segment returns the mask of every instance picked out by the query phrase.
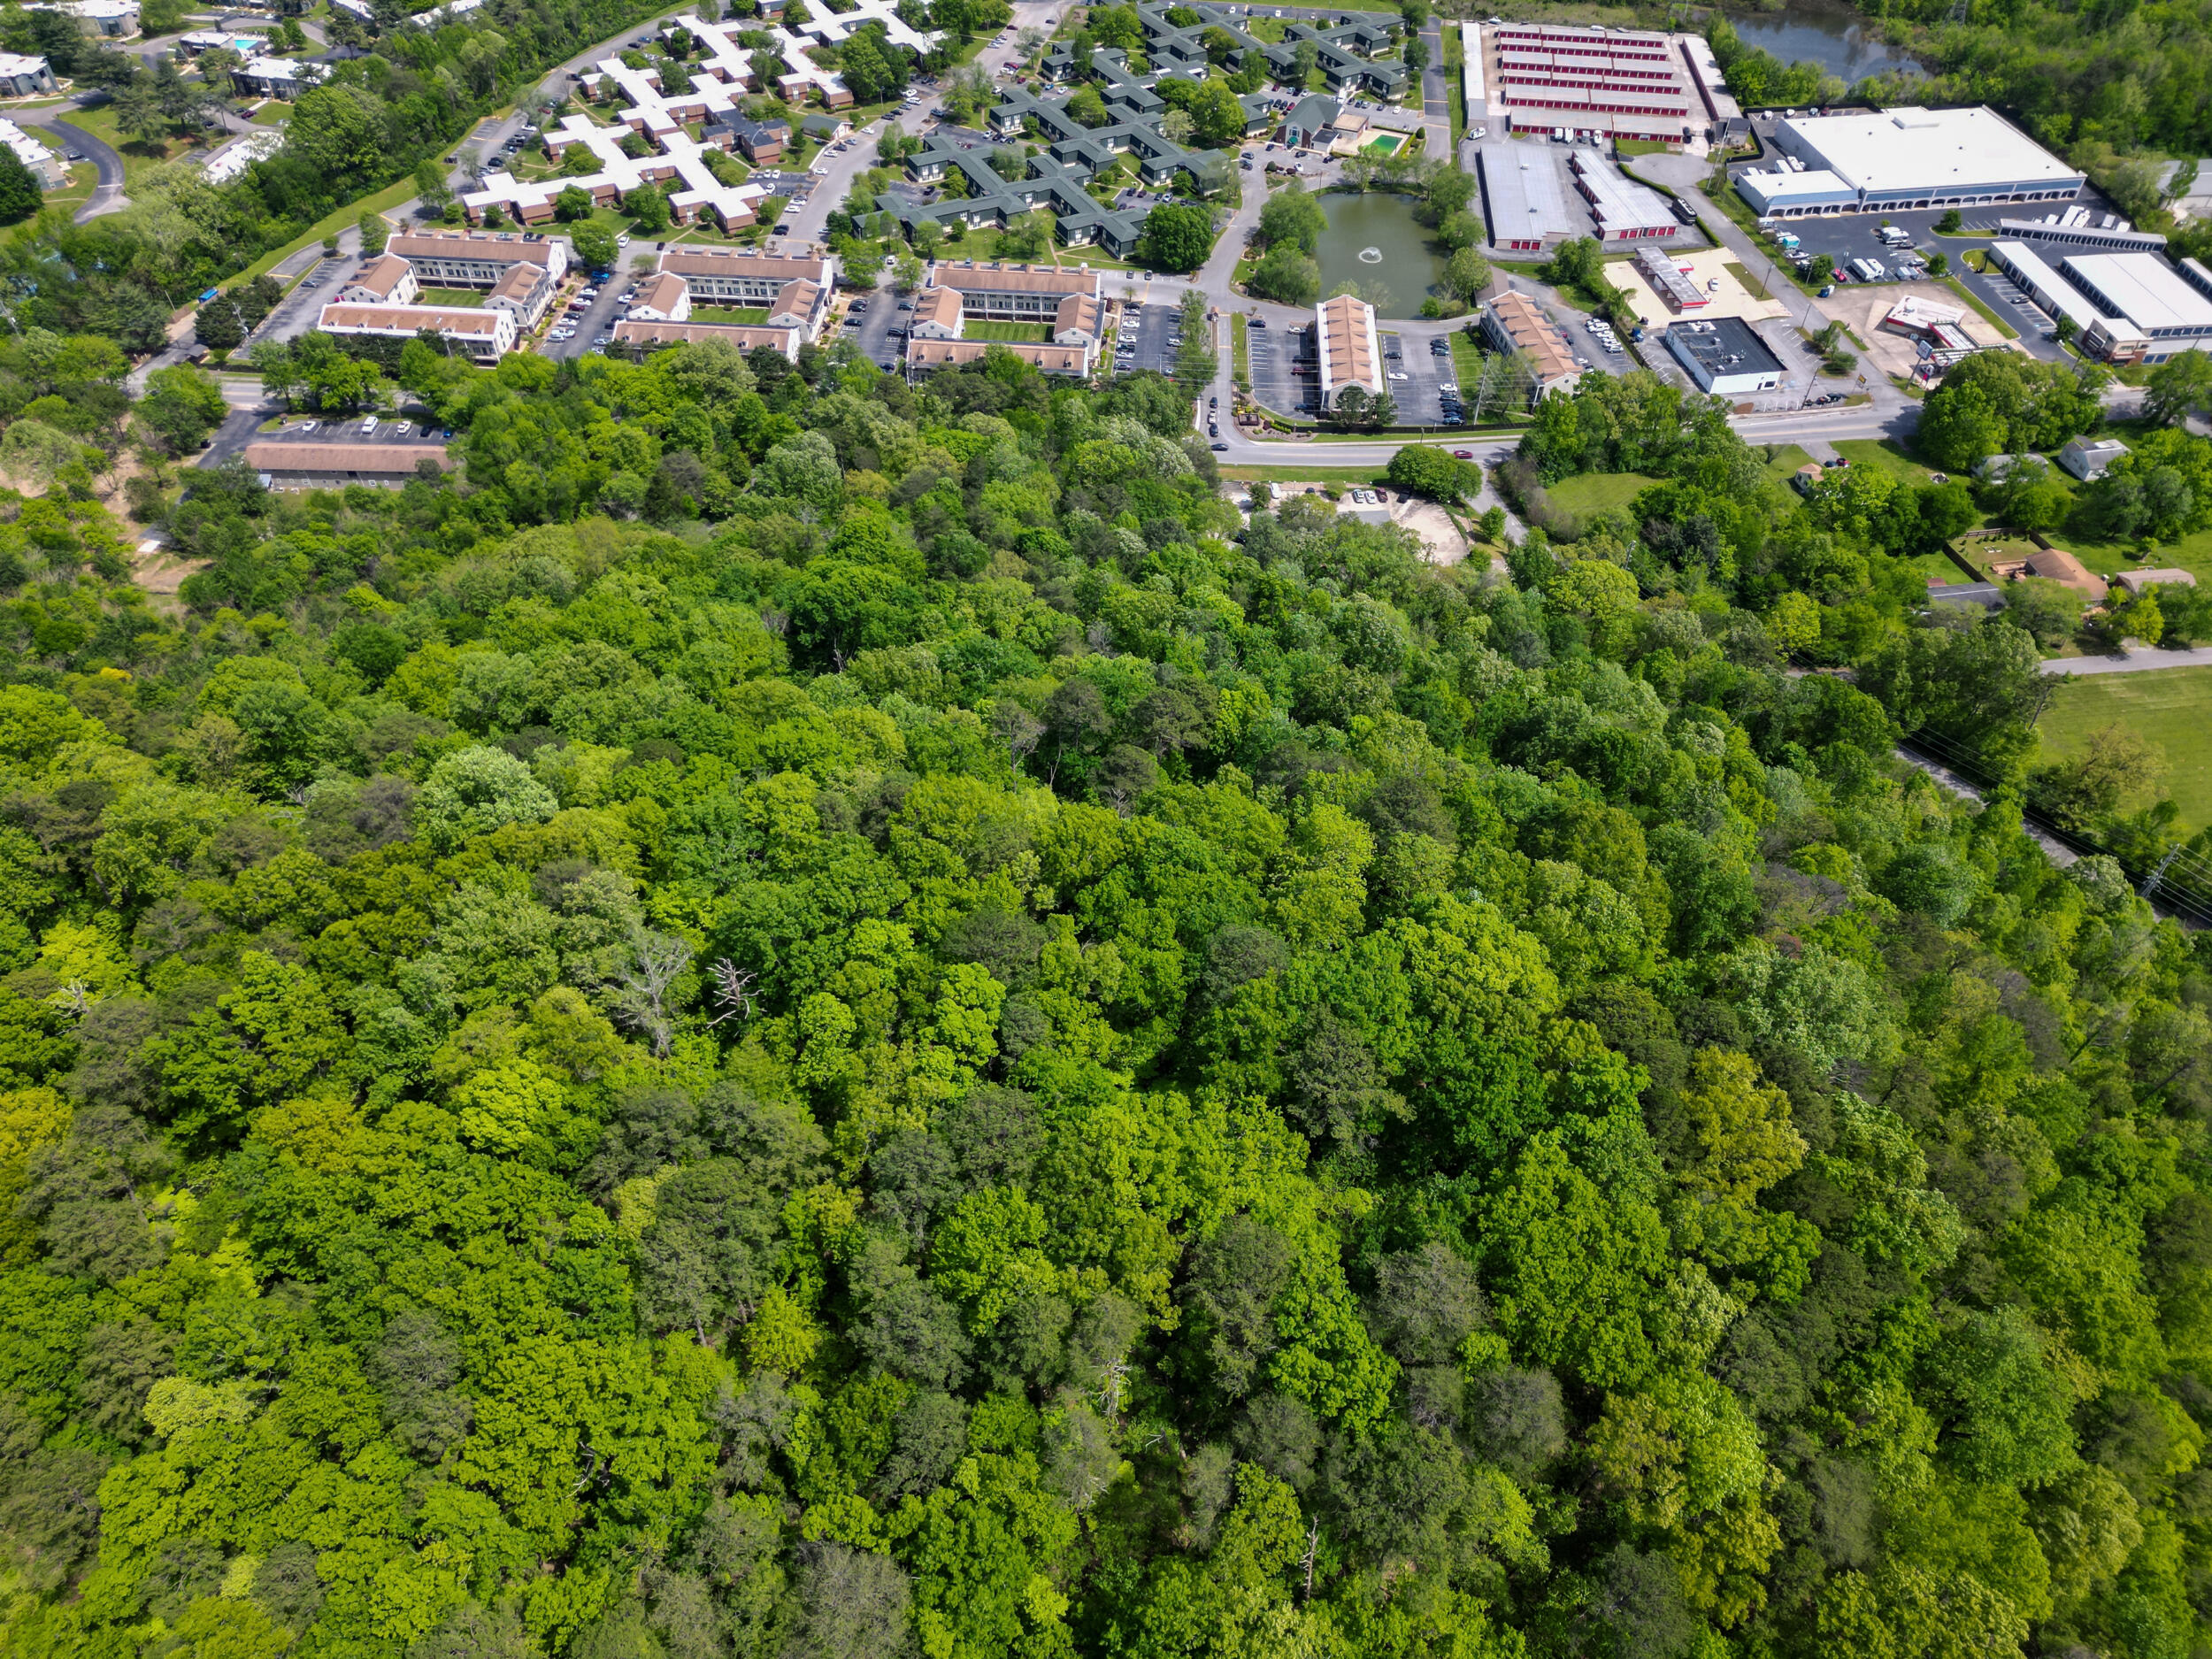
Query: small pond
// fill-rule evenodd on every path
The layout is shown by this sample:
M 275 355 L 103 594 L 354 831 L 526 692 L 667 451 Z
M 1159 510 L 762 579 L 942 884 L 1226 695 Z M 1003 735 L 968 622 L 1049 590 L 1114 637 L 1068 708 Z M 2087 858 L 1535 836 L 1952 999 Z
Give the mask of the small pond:
M 1383 191 L 1363 194 L 1338 192 L 1319 198 L 1329 224 L 1317 248 L 1324 296 L 1348 280 L 1358 284 L 1361 296 L 1375 305 L 1381 318 L 1414 319 L 1442 275 L 1442 251 L 1430 241 L 1428 228 L 1415 221 L 1412 198 Z
M 1724 14 L 1747 44 L 1762 48 L 1785 64 L 1809 60 L 1850 84 L 1875 73 L 1922 74 L 1924 70 L 1913 58 L 1882 38 L 1878 24 L 1840 4 L 1820 4 L 1820 0 L 1790 0 L 1778 10 L 1755 12 L 1728 12 Z

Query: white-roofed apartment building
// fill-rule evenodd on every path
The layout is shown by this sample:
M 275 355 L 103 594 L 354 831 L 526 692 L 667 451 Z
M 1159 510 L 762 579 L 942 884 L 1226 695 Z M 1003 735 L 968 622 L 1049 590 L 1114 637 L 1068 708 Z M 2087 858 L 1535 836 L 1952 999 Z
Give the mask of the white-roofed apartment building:
M 485 174 L 480 189 L 462 195 L 462 205 L 472 223 L 494 207 L 522 225 L 545 225 L 554 218 L 554 201 L 564 190 L 580 187 L 600 206 L 615 206 L 634 191 L 649 187 L 664 189 L 673 219 L 682 225 L 709 218 L 726 232 L 757 222 L 770 191 L 754 183 L 725 184 L 708 164 L 709 150 L 730 149 L 739 102 L 749 93 L 772 91 L 790 104 L 818 99 L 831 111 L 849 107 L 855 99 L 840 77 L 808 55 L 814 47 L 841 44 L 865 23 L 880 23 L 890 43 L 926 54 L 938 37 L 910 27 L 885 0 L 856 0 L 853 10 L 821 15 L 794 28 L 765 28 L 780 70 L 765 87 L 752 65 L 757 52 L 738 38 L 755 30 L 760 19 L 708 23 L 694 17 L 680 19 L 701 50 L 685 64 L 690 90 L 668 90 L 657 69 L 631 69 L 618 58 L 603 59 L 585 74 L 580 88 L 588 96 L 621 104 L 616 126 L 602 127 L 583 115 L 570 115 L 541 139 L 543 150 L 556 160 L 581 147 L 598 165 L 584 174 L 525 181 L 503 170 Z M 656 153 L 633 157 L 621 146 L 633 134 L 643 136 Z M 704 136 L 694 140 L 687 129 L 696 124 Z

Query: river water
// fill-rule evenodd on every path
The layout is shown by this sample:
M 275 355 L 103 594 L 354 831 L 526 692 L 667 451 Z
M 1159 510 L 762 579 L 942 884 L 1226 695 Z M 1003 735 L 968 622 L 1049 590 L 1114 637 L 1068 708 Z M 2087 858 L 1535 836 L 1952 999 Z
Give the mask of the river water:
M 1740 13 L 1730 11 L 1724 14 L 1746 42 L 1763 49 L 1785 64 L 1809 60 L 1848 83 L 1880 73 L 1924 73 L 1919 64 L 1882 39 L 1878 24 L 1845 7 L 1807 0 L 1791 0 L 1778 11 Z

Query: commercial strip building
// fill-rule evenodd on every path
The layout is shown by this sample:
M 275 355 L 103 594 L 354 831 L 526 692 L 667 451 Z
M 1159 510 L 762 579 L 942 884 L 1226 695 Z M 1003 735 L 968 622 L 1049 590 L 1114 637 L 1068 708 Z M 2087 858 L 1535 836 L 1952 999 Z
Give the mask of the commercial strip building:
M 1374 307 L 1347 294 L 1325 300 L 1316 305 L 1316 342 L 1321 406 L 1325 411 L 1335 408 L 1347 388 L 1360 386 L 1371 396 L 1380 396 L 1384 388 L 1384 359 L 1376 326 Z
M 1970 208 L 2009 203 L 2070 200 L 2078 194 L 2086 178 L 1986 106 L 1939 110 L 1904 106 L 1883 111 L 1787 118 L 1778 123 L 1772 142 L 1782 160 L 1775 169 L 1740 171 L 1735 180 L 1739 194 L 1763 216 L 1787 218 L 1813 214 L 1954 207 Z
M 248 466 L 259 474 L 265 488 L 335 488 L 355 484 L 396 488 L 418 478 L 424 462 L 443 473 L 455 467 L 442 445 L 434 442 L 296 442 L 269 438 L 248 443 L 242 456 Z
M 1664 333 L 1671 353 L 1686 369 L 1701 391 L 1722 397 L 1776 389 L 1781 384 L 1783 364 L 1750 326 L 1737 317 L 1722 317 L 1671 325 Z
M 1534 377 L 1532 402 L 1558 390 L 1572 390 L 1583 372 L 1564 336 L 1536 302 L 1518 292 L 1509 290 L 1484 304 L 1479 326 L 1486 339 L 1500 352 L 1519 354 L 1529 363 Z
M 2039 253 L 2016 241 L 1992 243 L 1988 258 L 2048 313 L 2071 320 L 2080 348 L 2093 357 L 2115 363 L 2162 362 L 2187 349 L 2212 349 L 2212 272 L 2193 258 L 2171 265 L 2152 253 L 2076 254 L 2062 257 L 2055 270 Z

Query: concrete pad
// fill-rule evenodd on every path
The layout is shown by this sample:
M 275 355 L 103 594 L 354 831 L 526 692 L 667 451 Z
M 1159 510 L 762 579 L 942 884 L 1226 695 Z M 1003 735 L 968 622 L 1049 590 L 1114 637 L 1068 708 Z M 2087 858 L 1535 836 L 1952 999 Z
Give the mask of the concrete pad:
M 1913 336 L 1880 327 L 1890 311 L 1909 296 L 1964 312 L 1959 324 L 1975 346 L 1987 348 L 2012 344 L 1948 288 L 1933 282 L 1877 284 L 1839 288 L 1833 303 L 1854 302 L 1847 314 L 1855 333 L 1868 343 L 1867 360 L 1886 375 L 1909 377 L 1918 360 Z
M 1633 257 L 1609 260 L 1603 270 L 1607 280 L 1630 294 L 1636 313 L 1647 327 L 1663 326 L 1678 320 L 1734 317 L 1754 321 L 1788 317 L 1791 308 L 1779 297 L 1758 300 L 1726 266 L 1740 260 L 1725 247 L 1690 250 L 1663 250 L 1678 269 L 1687 267 L 1698 287 L 1708 291 L 1707 305 L 1678 313 L 1662 298 L 1638 270 Z M 1708 288 L 1715 281 L 1718 288 Z

